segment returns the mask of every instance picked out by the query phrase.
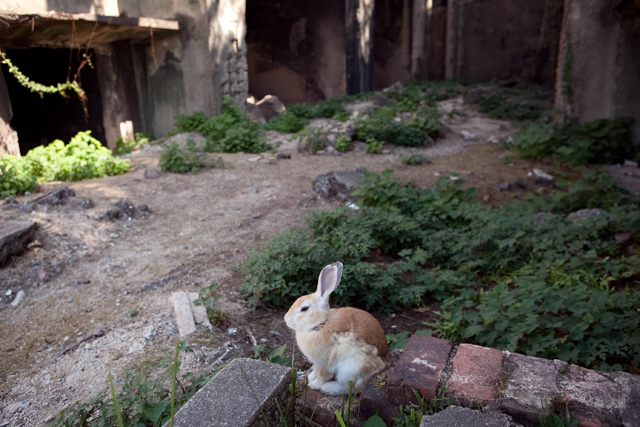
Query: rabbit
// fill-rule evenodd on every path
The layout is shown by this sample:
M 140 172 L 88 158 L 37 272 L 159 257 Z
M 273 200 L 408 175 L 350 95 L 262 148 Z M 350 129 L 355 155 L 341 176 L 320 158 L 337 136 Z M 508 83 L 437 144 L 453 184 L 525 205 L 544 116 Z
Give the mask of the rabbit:
M 353 390 L 357 392 L 362 391 L 368 379 L 374 374 L 384 369 L 388 348 L 385 334 L 379 322 L 368 312 L 350 307 L 329 309 L 329 297 L 339 284 L 343 268 L 342 263 L 338 262 L 325 266 L 320 273 L 316 293 L 302 296 L 295 301 L 284 317 L 287 326 L 295 331 L 296 341 L 301 351 L 313 365 L 308 378 L 310 388 L 318 390 L 330 395 L 340 395 L 349 393 L 349 381 L 353 381 Z

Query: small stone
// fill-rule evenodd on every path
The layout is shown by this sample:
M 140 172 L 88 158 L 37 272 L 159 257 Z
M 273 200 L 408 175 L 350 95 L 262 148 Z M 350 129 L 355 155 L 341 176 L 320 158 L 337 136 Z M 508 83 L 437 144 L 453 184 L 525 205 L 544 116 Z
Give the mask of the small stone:
M 12 294 L 12 290 L 10 289 L 7 291 L 6 291 L 5 295 L 7 296 L 11 296 Z
M 494 136 L 490 136 L 486 141 L 494 144 L 498 144 L 500 142 L 498 138 Z
M 16 295 L 16 296 L 12 302 L 11 305 L 12 307 L 16 307 L 21 303 L 25 296 L 26 295 L 24 291 L 20 290 Z
M 145 179 L 156 179 L 162 176 L 164 174 L 163 173 L 159 168 L 152 166 L 145 168 L 144 175 Z
M 136 209 L 134 204 L 128 199 L 120 199 L 119 201 L 114 204 L 119 209 L 130 218 L 134 217 L 136 212 Z
M 638 167 L 638 163 L 635 161 L 629 160 L 625 160 L 624 162 L 624 166 L 627 167 L 631 167 L 636 168 Z
M 72 299 L 71 297 L 67 299 L 68 304 L 69 303 L 72 303 L 73 301 L 73 297 Z
M 464 139 L 465 140 L 476 140 L 477 138 L 477 137 L 474 133 L 464 130 L 463 130 L 460 132 Z
M 536 181 L 540 180 L 543 182 L 553 182 L 555 178 L 551 175 L 541 170 L 542 169 L 535 168 L 533 171 L 534 176 L 536 177 Z
M 228 334 L 231 335 L 237 335 L 237 328 L 228 328 Z

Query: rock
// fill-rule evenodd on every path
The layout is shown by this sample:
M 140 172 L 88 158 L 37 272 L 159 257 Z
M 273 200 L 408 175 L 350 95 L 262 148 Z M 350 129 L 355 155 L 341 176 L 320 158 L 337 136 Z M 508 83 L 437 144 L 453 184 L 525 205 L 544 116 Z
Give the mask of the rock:
M 286 106 L 281 102 L 277 96 L 271 95 L 267 95 L 255 104 L 261 112 L 265 120 L 267 121 L 286 110 Z
M 487 413 L 458 406 L 449 406 L 444 410 L 431 415 L 427 415 L 423 417 L 421 422 L 420 427 L 450 426 L 455 427 L 459 426 L 470 427 L 513 427 L 518 426 L 509 415 L 501 413 Z
M 0 266 L 4 264 L 10 257 L 19 253 L 25 250 L 30 242 L 33 238 L 38 224 L 35 222 L 13 221 L 9 220 L 0 222 Z
M 535 168 L 533 171 L 534 179 L 536 183 L 541 184 L 548 186 L 553 186 L 555 181 L 555 178 L 551 175 L 541 170 L 542 169 Z
M 138 339 L 132 344 L 128 350 L 128 354 L 131 354 L 141 352 L 146 346 L 146 341 L 143 339 Z
M 132 218 L 134 217 L 136 213 L 136 209 L 134 204 L 128 199 L 119 199 L 114 205 L 122 211 L 127 217 Z
M 461 132 L 460 132 L 463 137 L 464 140 L 470 140 L 470 141 L 478 139 L 477 138 L 477 136 L 473 133 L 465 130 L 461 130 Z
M 156 179 L 162 176 L 163 172 L 158 168 L 154 166 L 150 166 L 145 169 L 144 174 L 145 179 Z
M 197 305 L 193 303 L 199 298 L 198 293 L 192 292 L 188 293 L 188 297 L 193 315 L 195 323 L 207 327 L 211 331 L 213 328 L 209 320 L 206 307 L 202 304 Z
M 98 217 L 99 220 L 103 220 L 114 221 L 121 219 L 123 215 L 123 211 L 119 209 L 112 209 L 108 210 Z
M 603 214 L 605 212 L 601 209 L 597 208 L 591 209 L 585 209 L 579 210 L 575 212 L 570 213 L 565 219 L 567 221 L 573 222 L 584 219 L 589 219 L 594 218 Z
M 395 92 L 402 93 L 404 89 L 404 87 L 402 83 L 398 81 L 396 82 L 390 86 L 382 90 L 383 93 L 387 93 L 392 91 Z
M 498 144 L 500 142 L 498 138 L 492 135 L 493 136 L 491 136 L 487 138 L 487 142 L 493 143 L 494 144 Z
M 74 197 L 76 195 L 74 190 L 67 187 L 64 184 L 61 188 L 45 195 L 40 197 L 32 202 L 35 206 L 54 205 L 58 205 L 66 203 L 70 197 Z
M 389 101 L 388 99 L 383 93 L 379 92 L 375 92 L 372 99 L 374 105 L 377 106 L 384 106 L 388 105 Z
M 12 302 L 11 305 L 13 307 L 17 307 L 22 301 L 26 295 L 24 291 L 20 290 L 16 295 L 16 296 Z
M 251 96 L 246 99 L 245 105 L 245 109 L 253 121 L 259 123 L 266 123 L 265 117 L 261 110 L 256 103 L 255 97 Z
M 490 94 L 490 90 L 485 87 L 480 86 L 469 89 L 464 96 L 464 103 L 469 104 L 478 104 L 485 97 Z
M 636 168 L 638 167 L 638 163 L 634 161 L 630 160 L 625 160 L 623 164 L 623 166 L 628 167 Z
M 364 173 L 359 169 L 352 171 L 340 171 L 319 175 L 313 182 L 313 190 L 321 197 L 325 199 L 330 199 L 335 197 L 343 201 L 356 201 L 355 197 L 350 194 L 357 188 L 358 182 L 364 178 Z

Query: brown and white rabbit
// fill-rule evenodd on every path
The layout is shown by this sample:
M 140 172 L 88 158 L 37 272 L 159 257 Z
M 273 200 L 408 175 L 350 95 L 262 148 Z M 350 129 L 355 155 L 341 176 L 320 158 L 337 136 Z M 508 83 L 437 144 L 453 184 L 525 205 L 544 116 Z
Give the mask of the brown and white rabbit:
M 370 377 L 384 368 L 388 348 L 385 334 L 378 321 L 368 312 L 351 307 L 330 309 L 329 304 L 329 297 L 339 284 L 343 268 L 342 263 L 338 262 L 325 267 L 320 274 L 316 292 L 297 299 L 284 317 L 287 326 L 295 331 L 296 341 L 301 351 L 313 365 L 308 378 L 310 388 L 322 390 L 326 394 L 335 395 L 346 394 L 349 390 L 349 381 L 353 382 L 354 391 L 361 391 Z

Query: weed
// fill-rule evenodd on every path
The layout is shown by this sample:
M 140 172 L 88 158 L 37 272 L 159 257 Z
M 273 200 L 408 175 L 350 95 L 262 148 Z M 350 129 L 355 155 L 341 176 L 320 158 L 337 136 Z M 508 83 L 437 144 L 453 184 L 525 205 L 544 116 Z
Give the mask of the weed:
M 565 402 L 565 416 L 561 417 L 555 413 L 551 412 L 548 401 L 544 400 L 543 406 L 546 410 L 546 415 L 539 416 L 539 423 L 540 427 L 578 427 L 579 423 L 579 419 L 569 414 L 568 406 Z
M 123 384 L 119 392 L 115 388 L 111 377 L 109 374 L 109 398 L 106 390 L 87 402 L 77 402 L 69 408 L 63 410 L 57 418 L 49 423 L 50 426 L 68 426 L 83 425 L 110 426 L 115 424 L 124 425 L 145 425 L 160 426 L 172 420 L 172 415 L 199 389 L 207 383 L 212 375 L 202 375 L 195 378 L 191 372 L 184 373 L 179 380 L 177 374 L 181 365 L 176 355 L 178 351 L 193 351 L 182 343 L 177 343 L 175 353 L 160 362 L 161 372 L 156 376 L 153 369 L 156 365 L 132 365 L 123 377 Z M 167 384 L 172 384 L 168 389 Z
M 258 299 L 286 308 L 297 295 L 312 293 L 317 272 L 330 259 L 339 259 L 344 263 L 343 284 L 334 295 L 337 305 L 358 305 L 390 313 L 407 306 L 418 306 L 434 301 L 443 302 L 440 317 L 423 332 L 454 340 L 463 338 L 479 344 L 611 370 L 623 369 L 626 363 L 640 363 L 640 336 L 637 331 L 637 314 L 632 307 L 640 305 L 640 294 L 632 290 L 624 291 L 625 284 L 634 284 L 640 274 L 640 257 L 635 253 L 622 251 L 614 236 L 640 228 L 640 210 L 592 168 L 583 171 L 582 180 L 571 183 L 568 190 L 492 208 L 477 202 L 474 189 L 463 189 L 464 182 L 442 178 L 433 190 L 423 190 L 412 184 L 401 185 L 389 170 L 379 174 L 366 172 L 360 187 L 353 195 L 359 197 L 360 210 L 313 211 L 306 219 L 307 227 L 288 230 L 253 248 L 244 265 L 242 290 L 251 302 Z M 577 210 L 597 202 L 607 213 L 586 221 L 565 221 L 566 209 Z M 391 345 L 400 345 L 405 336 L 391 337 Z M 387 262 L 370 262 L 373 254 L 386 258 Z M 551 210 L 545 216 L 539 216 L 540 209 Z
M 193 140 L 188 140 L 184 148 L 182 148 L 175 142 L 171 142 L 163 148 L 158 166 L 163 170 L 176 173 L 196 172 L 207 165 L 207 158 L 200 153 L 195 152 L 197 149 Z
M 618 118 L 613 120 L 605 119 L 596 120 L 577 125 L 573 124 L 558 125 L 537 123 L 530 124 L 514 134 L 514 148 L 520 157 L 534 159 L 538 159 L 556 154 L 561 162 L 573 166 L 580 166 L 588 163 L 609 164 L 622 161 L 626 159 L 637 157 L 637 151 L 631 145 L 631 118 Z
M 417 403 L 413 403 L 407 406 L 400 405 L 400 412 L 401 416 L 393 418 L 396 426 L 405 427 L 419 427 L 422 419 L 424 415 L 432 415 L 447 408 L 447 407 L 455 404 L 455 400 L 446 396 L 447 389 L 443 388 L 439 391 L 435 398 L 431 399 L 423 397 L 415 388 L 411 388 L 416 399 Z
M 336 139 L 335 143 L 335 147 L 337 151 L 344 152 L 348 151 L 351 149 L 351 145 L 352 141 L 349 137 L 345 135 L 342 135 Z
M 384 142 L 380 140 L 373 139 L 369 139 L 366 141 L 367 145 L 367 152 L 371 154 L 381 154 L 383 150 Z
M 267 151 L 271 148 L 260 134 L 261 125 L 252 121 L 248 113 L 236 106 L 233 98 L 226 96 L 223 99 L 223 106 L 222 111 L 219 115 L 208 118 L 201 112 L 197 112 L 190 116 L 179 115 L 174 118 L 175 128 L 177 133 L 196 131 L 200 132 L 206 139 L 203 151 L 210 152 L 225 152 L 234 153 L 239 152 L 258 153 Z
M 311 152 L 312 154 L 316 154 L 319 151 L 325 148 L 327 144 L 326 138 L 324 134 L 322 129 L 317 127 L 309 127 L 298 133 L 298 140 L 303 150 Z
M 132 317 L 137 317 L 139 313 L 139 307 L 136 306 L 135 308 L 129 311 L 129 316 Z
M 216 309 L 215 305 L 221 297 L 215 294 L 218 289 L 221 283 L 214 283 L 208 287 L 200 289 L 198 299 L 192 302 L 196 305 L 204 305 L 206 309 L 209 321 L 213 324 L 217 323 L 221 316 L 221 310 Z
M 130 167 L 130 161 L 113 157 L 111 151 L 91 136 L 91 130 L 77 133 L 67 144 L 60 140 L 56 140 L 46 146 L 40 146 L 31 150 L 23 157 L 17 158 L 10 155 L 3 155 L 0 159 L 0 198 L 34 190 L 39 183 L 54 181 L 76 181 L 84 179 L 120 174 L 126 172 Z
M 286 111 L 271 118 L 263 127 L 267 130 L 273 130 L 284 133 L 296 133 L 302 130 L 307 126 L 309 121 L 308 118 L 299 116 L 295 114 L 294 110 L 288 109 Z
M 134 150 L 138 150 L 145 146 L 149 144 L 152 138 L 142 133 L 135 133 L 134 140 L 129 140 L 125 137 L 118 137 L 116 140 L 116 145 L 114 150 L 114 154 L 125 154 L 133 152 Z
M 432 163 L 431 159 L 427 156 L 423 154 L 417 153 L 408 153 L 410 154 L 400 156 L 401 160 L 404 165 L 408 165 L 410 166 L 428 164 Z
M 537 108 L 533 108 L 520 102 L 514 101 L 503 93 L 492 93 L 482 98 L 479 103 L 478 108 L 480 112 L 486 113 L 493 118 L 511 120 L 517 120 L 521 121 L 530 120 L 536 120 L 540 118 L 543 110 Z

